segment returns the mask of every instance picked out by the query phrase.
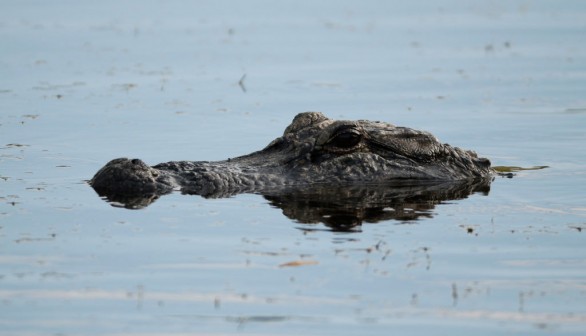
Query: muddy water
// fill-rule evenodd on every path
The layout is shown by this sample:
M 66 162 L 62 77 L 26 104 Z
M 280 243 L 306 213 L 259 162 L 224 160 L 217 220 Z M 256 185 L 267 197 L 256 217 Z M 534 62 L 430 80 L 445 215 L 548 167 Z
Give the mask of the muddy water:
M 65 335 L 354 334 L 561 335 L 582 334 L 586 326 L 586 209 L 585 200 L 586 170 L 586 49 L 584 45 L 586 7 L 581 1 L 547 2 L 489 2 L 478 4 L 456 1 L 398 6 L 385 2 L 278 2 L 125 2 L 103 1 L 95 4 L 55 1 L 48 3 L 3 3 L 0 19 L 0 334 L 9 335 Z M 514 178 L 495 178 L 489 191 L 442 202 L 424 210 L 404 204 L 401 209 L 411 217 L 389 216 L 369 221 L 346 232 L 290 215 L 292 210 L 258 194 L 212 199 L 176 194 L 165 196 L 143 209 L 133 211 L 109 205 L 85 183 L 106 161 L 119 156 L 138 157 L 151 164 L 172 160 L 217 160 L 259 150 L 280 134 L 298 111 L 318 110 L 333 118 L 381 120 L 430 131 L 444 142 L 474 150 L 501 166 L 550 166 L 542 170 L 518 172 Z

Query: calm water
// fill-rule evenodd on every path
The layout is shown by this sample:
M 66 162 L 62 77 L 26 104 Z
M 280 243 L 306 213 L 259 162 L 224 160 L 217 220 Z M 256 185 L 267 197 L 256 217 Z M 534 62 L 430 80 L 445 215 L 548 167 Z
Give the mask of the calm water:
M 226 2 L 103 1 L 84 4 L 74 1 L 3 1 L 0 9 L 0 335 L 276 335 L 367 335 L 582 335 L 586 329 L 586 90 L 586 4 L 582 1 L 447 1 L 398 5 L 383 1 L 280 2 L 258 1 Z M 109 206 L 85 183 L 106 161 L 119 156 L 138 157 L 151 164 L 172 160 L 216 160 L 258 150 L 280 135 L 298 111 L 319 110 L 332 118 L 381 120 L 430 131 L 445 142 L 477 151 L 497 165 L 528 167 L 547 164 L 548 169 L 522 172 L 512 179 L 496 178 L 488 195 L 476 193 L 465 199 L 443 202 L 415 221 L 385 220 L 366 224 L 351 233 L 333 232 L 323 224 L 306 224 L 291 219 L 259 194 L 213 200 L 177 194 L 166 196 L 145 209 L 133 211 Z

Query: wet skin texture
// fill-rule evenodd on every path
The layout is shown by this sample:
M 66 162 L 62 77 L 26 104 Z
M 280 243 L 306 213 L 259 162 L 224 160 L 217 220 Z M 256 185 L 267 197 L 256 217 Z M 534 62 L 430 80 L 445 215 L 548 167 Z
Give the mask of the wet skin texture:
M 264 149 L 247 155 L 216 162 L 198 161 L 174 161 L 151 166 L 138 159 L 121 158 L 110 161 L 90 179 L 90 184 L 99 194 L 111 198 L 134 198 L 147 199 L 178 190 L 183 193 L 201 195 L 205 197 L 224 197 L 240 193 L 276 194 L 281 191 L 319 186 L 355 186 L 391 184 L 397 186 L 429 184 L 462 181 L 475 182 L 488 179 L 493 175 L 489 159 L 477 157 L 476 153 L 441 143 L 430 133 L 376 121 L 341 121 L 329 119 L 319 112 L 305 112 L 297 115 L 281 137 L 274 140 Z

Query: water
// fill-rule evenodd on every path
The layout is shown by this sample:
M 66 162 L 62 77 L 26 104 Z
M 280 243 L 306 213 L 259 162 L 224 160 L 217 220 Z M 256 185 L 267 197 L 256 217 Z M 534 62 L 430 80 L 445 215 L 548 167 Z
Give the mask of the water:
M 358 334 L 582 335 L 586 327 L 585 169 L 586 83 L 586 7 L 581 1 L 485 2 L 442 1 L 433 3 L 393 4 L 386 2 L 189 2 L 16 2 L 3 2 L 0 19 L 0 333 L 4 335 L 61 335 Z M 119 156 L 138 157 L 151 164 L 173 160 L 217 160 L 258 150 L 280 135 L 296 113 L 316 109 L 333 118 L 382 120 L 432 132 L 444 142 L 475 150 L 497 165 L 523 166 L 548 165 L 550 169 L 520 172 L 512 179 L 496 178 L 488 195 L 478 194 L 437 205 L 427 215 L 411 221 L 389 220 L 367 223 L 352 232 L 333 232 L 323 224 L 308 224 L 290 219 L 259 194 L 212 199 L 177 194 L 167 195 L 145 209 L 132 211 L 109 206 L 85 183 L 106 161 Z

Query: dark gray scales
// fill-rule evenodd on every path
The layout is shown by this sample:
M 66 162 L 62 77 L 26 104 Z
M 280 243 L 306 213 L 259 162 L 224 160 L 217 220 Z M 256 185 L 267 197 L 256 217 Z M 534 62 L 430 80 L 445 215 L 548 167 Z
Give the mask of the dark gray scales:
M 327 186 L 331 187 L 390 184 L 407 185 L 453 181 L 469 181 L 490 178 L 493 173 L 488 159 L 479 157 L 473 152 L 441 143 L 430 133 L 382 122 L 361 120 L 355 121 L 332 120 L 317 112 L 305 112 L 297 115 L 282 136 L 272 141 L 266 148 L 250 154 L 222 161 L 211 162 L 203 161 L 176 161 L 150 166 L 138 159 L 119 158 L 111 161 L 96 173 L 89 183 L 100 195 L 119 196 L 137 196 L 160 195 L 179 190 L 184 193 L 201 195 L 207 197 L 221 197 L 242 193 L 271 193 L 282 189 L 303 188 L 313 186 Z

